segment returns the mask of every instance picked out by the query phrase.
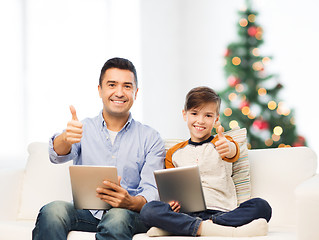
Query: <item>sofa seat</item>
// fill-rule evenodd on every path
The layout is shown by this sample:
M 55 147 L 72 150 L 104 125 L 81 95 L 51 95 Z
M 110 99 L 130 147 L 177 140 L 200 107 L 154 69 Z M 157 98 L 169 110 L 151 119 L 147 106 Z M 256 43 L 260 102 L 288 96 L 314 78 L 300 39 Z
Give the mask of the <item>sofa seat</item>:
M 31 220 L 21 220 L 17 221 L 0 221 L 0 234 L 1 232 L 0 240 L 19 240 L 23 239 L 27 240 L 31 240 L 31 233 L 34 227 L 35 221 Z M 240 238 L 240 240 L 297 240 L 295 229 L 283 228 L 274 228 L 270 229 L 268 235 L 264 237 L 254 237 Z M 185 237 L 179 236 L 166 236 L 153 238 L 141 233 L 142 234 L 136 234 L 133 238 L 133 240 L 144 240 L 148 239 L 159 240 L 172 240 L 176 239 L 181 240 L 197 239 L 206 240 L 229 240 L 235 238 L 225 237 L 199 237 L 195 238 L 186 236 Z M 76 231 L 71 231 L 68 236 L 68 240 L 95 240 L 95 233 L 84 232 Z
M 248 157 L 250 165 L 251 192 L 253 197 L 260 197 L 266 199 L 272 207 L 273 211 L 272 219 L 269 223 L 269 234 L 263 237 L 241 238 L 211 237 L 199 237 L 195 239 L 225 240 L 229 239 L 246 240 L 319 240 L 319 176 L 316 172 L 317 166 L 317 156 L 310 148 L 304 147 L 293 148 L 249 150 Z M 69 163 L 57 165 L 50 163 L 48 155 L 48 143 L 33 142 L 28 147 L 29 155 L 24 169 L 0 169 L 0 190 L 1 194 L 0 203 L 0 240 L 31 240 L 34 226 L 39 209 L 45 204 L 55 200 L 71 201 L 72 197 L 68 169 Z M 67 240 L 95 240 L 95 233 L 71 231 Z M 157 240 L 191 239 L 194 237 L 166 236 L 152 239 Z M 146 234 L 136 234 L 132 240 L 142 240 L 151 239 Z

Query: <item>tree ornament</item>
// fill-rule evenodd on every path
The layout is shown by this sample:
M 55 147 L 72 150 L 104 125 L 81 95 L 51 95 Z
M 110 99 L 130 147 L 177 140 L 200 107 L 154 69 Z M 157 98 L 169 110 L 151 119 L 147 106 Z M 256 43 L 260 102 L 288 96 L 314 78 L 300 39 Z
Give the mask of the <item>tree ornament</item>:
M 305 146 L 305 138 L 304 137 L 299 135 L 297 138 L 296 142 L 294 142 L 292 146 L 294 147 L 298 147 Z
M 250 102 L 245 100 L 241 102 L 239 107 L 241 110 L 245 107 L 249 107 L 250 106 Z
M 267 121 L 260 119 L 256 119 L 253 123 L 253 127 L 258 130 L 265 130 L 269 129 L 269 123 Z
M 258 31 L 257 27 L 253 26 L 252 26 L 248 28 L 247 32 L 249 36 L 254 37 L 255 37 Z
M 241 82 L 240 79 L 232 75 L 228 77 L 228 82 L 229 86 L 234 87 Z
M 228 48 L 227 48 L 224 54 L 224 57 L 226 57 L 230 56 L 231 52 L 232 51 Z
M 276 85 L 276 89 L 280 89 L 283 88 L 283 85 L 279 83 Z

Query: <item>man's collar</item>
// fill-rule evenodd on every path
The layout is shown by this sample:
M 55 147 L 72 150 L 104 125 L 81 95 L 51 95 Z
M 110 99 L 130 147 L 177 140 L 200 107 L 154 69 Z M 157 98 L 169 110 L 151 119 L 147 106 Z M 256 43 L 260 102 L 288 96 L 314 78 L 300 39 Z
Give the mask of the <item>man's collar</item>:
M 98 117 L 101 128 L 102 130 L 105 127 L 107 127 L 106 123 L 103 117 L 103 111 L 102 109 Z M 128 130 L 131 124 L 132 120 L 133 120 L 132 115 L 133 114 L 129 113 L 129 116 L 127 121 L 121 130 L 122 131 L 123 129 Z

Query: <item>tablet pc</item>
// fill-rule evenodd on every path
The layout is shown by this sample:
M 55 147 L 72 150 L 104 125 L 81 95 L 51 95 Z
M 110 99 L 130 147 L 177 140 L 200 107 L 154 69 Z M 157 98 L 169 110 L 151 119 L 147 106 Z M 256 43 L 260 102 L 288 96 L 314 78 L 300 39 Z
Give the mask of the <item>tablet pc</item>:
M 118 184 L 117 169 L 113 166 L 96 166 L 76 165 L 72 165 L 74 166 L 69 166 L 69 170 L 72 190 L 73 200 L 75 208 L 80 209 L 101 210 L 105 210 L 111 208 L 111 206 L 96 196 L 97 193 L 96 190 L 97 187 L 105 187 L 102 181 L 106 180 Z
M 181 206 L 180 212 L 195 212 L 202 211 L 206 210 L 206 205 L 203 192 L 199 169 L 200 168 L 196 165 L 192 166 L 165 169 L 154 171 L 154 174 L 160 198 L 161 201 L 169 203 L 171 201 L 178 201 Z

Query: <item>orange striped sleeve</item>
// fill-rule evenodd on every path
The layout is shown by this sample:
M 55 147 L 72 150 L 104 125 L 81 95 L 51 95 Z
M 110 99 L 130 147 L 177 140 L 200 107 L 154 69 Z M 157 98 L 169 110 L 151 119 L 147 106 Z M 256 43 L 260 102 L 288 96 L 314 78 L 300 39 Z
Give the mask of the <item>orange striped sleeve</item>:
M 223 160 L 227 162 L 232 162 L 230 163 L 236 162 L 239 158 L 240 153 L 239 146 L 237 142 L 233 140 L 233 138 L 229 136 L 225 136 L 228 141 L 229 139 L 229 141 L 234 143 L 236 147 L 236 153 L 234 157 L 230 158 L 224 157 Z M 215 142 L 219 140 L 218 137 L 218 135 L 216 135 L 216 137 L 211 141 L 215 146 Z
M 175 152 L 179 149 L 185 147 L 187 144 L 188 146 L 188 141 L 184 141 L 184 142 L 179 143 L 175 145 L 168 150 L 166 154 L 165 161 L 165 168 L 175 168 L 175 165 L 173 164 L 173 160 L 172 158 L 174 157 L 172 157 Z

